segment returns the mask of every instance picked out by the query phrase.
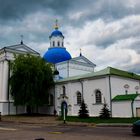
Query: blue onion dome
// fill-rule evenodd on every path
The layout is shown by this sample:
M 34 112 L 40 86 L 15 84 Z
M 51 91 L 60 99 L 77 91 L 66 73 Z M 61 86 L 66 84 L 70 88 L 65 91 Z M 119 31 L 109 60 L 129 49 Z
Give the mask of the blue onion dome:
M 63 37 L 64 38 L 63 34 L 62 33 L 62 32 L 57 29 L 56 29 L 51 33 L 50 38 L 54 36 L 56 37 L 57 36 Z
M 59 26 L 58 28 L 57 20 L 56 19 L 56 24 L 54 28 L 56 29 L 51 33 L 50 38 L 54 36 L 56 37 L 59 36 L 64 38 L 64 37 L 61 31 L 58 30 Z
M 63 45 L 63 41 L 64 37 L 61 31 L 58 30 L 58 28 L 57 19 L 56 21 L 55 30 L 51 33 L 50 38 L 50 46 L 48 50 L 43 57 L 47 62 L 55 64 L 61 62 L 66 61 L 71 59 L 71 55 L 69 53 Z M 57 38 L 58 37 L 60 38 Z
M 50 63 L 56 64 L 57 63 L 69 60 L 71 59 L 71 55 L 69 53 L 66 49 L 67 48 L 62 47 L 64 48 L 60 47 L 56 47 L 52 48 L 49 48 L 48 50 L 43 57 L 45 60 L 46 61 Z

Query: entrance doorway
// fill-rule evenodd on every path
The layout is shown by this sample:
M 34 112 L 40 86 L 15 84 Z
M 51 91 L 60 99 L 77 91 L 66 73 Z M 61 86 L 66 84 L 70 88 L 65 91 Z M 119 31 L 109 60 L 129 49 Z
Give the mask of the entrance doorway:
M 66 117 L 68 112 L 67 106 L 67 102 L 65 101 L 64 100 L 61 104 L 61 116 L 63 116 L 64 114 L 64 110 L 65 108 L 65 113 Z

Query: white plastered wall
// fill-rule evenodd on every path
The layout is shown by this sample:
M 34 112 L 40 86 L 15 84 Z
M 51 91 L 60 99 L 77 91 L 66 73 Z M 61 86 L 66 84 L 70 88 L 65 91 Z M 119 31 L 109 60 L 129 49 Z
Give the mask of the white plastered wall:
M 132 79 L 123 77 L 115 76 L 111 76 L 111 84 L 112 98 L 119 94 L 119 95 L 124 94 L 125 94 L 125 90 L 124 85 L 127 84 L 129 85 L 128 92 L 128 94 L 131 94 L 134 93 L 132 94 L 136 93 L 135 87 L 138 86 L 139 86 L 139 80 Z
M 60 108 L 61 103 L 58 99 L 60 95 L 61 93 L 62 95 L 62 86 L 65 86 L 66 88 L 66 94 L 68 97 L 68 105 L 70 105 L 70 106 L 69 110 L 68 115 L 74 115 L 72 116 L 78 115 L 78 110 L 79 112 L 80 107 L 77 103 L 77 94 L 76 96 L 77 91 L 81 92 L 82 94 L 82 85 L 83 83 L 83 95 L 85 103 L 87 104 L 90 116 L 98 116 L 100 112 L 102 107 L 103 107 L 104 100 L 104 98 L 110 107 L 110 102 L 109 104 L 110 98 L 108 94 L 107 95 L 108 91 L 108 85 L 107 80 L 104 76 L 104 78 L 88 80 L 79 81 L 71 82 L 66 83 L 57 85 L 56 88 L 56 101 L 57 99 L 56 107 L 58 112 L 61 111 L 61 106 Z M 102 95 L 102 104 L 96 104 L 95 101 L 95 90 L 96 90 L 99 89 L 101 91 Z M 82 81 L 82 84 L 81 83 Z
M 58 63 L 55 65 L 55 66 L 59 72 L 59 76 L 65 78 L 74 76 L 81 75 L 93 72 L 94 71 L 94 67 L 92 66 L 82 65 L 75 63 L 71 63 L 71 61 L 66 61 Z

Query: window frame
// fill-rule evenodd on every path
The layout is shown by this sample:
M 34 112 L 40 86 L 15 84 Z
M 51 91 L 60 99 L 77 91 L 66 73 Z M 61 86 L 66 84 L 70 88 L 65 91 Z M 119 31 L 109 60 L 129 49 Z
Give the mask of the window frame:
M 100 90 L 98 89 L 96 90 L 95 91 L 95 103 L 98 104 L 102 104 L 102 94 Z
M 82 102 L 82 96 L 81 92 L 78 91 L 76 94 L 77 100 L 77 105 L 80 105 Z

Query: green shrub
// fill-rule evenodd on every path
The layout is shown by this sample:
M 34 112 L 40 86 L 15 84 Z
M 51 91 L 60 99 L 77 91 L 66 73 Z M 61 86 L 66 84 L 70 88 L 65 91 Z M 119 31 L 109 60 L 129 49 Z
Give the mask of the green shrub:
M 88 118 L 89 117 L 89 113 L 88 115 L 89 111 L 87 110 L 87 106 L 84 102 L 84 100 L 83 100 L 80 107 L 79 113 L 79 117 L 82 118 Z
M 110 112 L 108 108 L 107 109 L 107 105 L 106 102 L 103 106 L 102 110 L 101 108 L 100 116 L 98 116 L 102 119 L 106 119 L 110 118 Z

